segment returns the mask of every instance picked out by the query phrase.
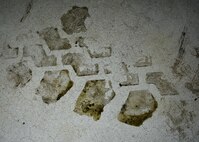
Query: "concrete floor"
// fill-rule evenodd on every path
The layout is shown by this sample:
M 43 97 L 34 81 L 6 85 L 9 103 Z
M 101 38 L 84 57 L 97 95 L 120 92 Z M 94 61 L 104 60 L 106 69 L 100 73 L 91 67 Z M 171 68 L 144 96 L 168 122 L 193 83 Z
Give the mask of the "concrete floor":
M 25 0 L 0 0 L 0 65 L 0 142 L 106 142 L 110 141 L 119 142 L 192 142 L 199 142 L 199 106 L 198 79 L 198 65 L 199 63 L 197 50 L 199 47 L 199 0 L 113 0 L 58 0 L 33 0 L 32 2 Z M 111 80 L 113 89 L 116 95 L 105 107 L 101 115 L 100 119 L 96 121 L 85 115 L 80 115 L 73 111 L 75 107 L 77 99 L 88 80 L 97 80 L 100 79 Z M 153 96 L 157 102 L 158 106 L 150 118 L 146 119 L 139 127 L 126 124 L 118 120 L 118 115 L 130 92 L 136 90 L 148 90 Z M 48 104 L 44 103 L 41 96 L 35 93 L 44 75 L 45 71 L 57 71 L 57 70 L 67 69 L 71 79 L 74 83 L 71 89 L 62 97 L 56 102 Z M 80 7 L 87 6 L 90 17 L 86 18 L 85 23 L 87 30 L 86 32 L 74 33 L 70 35 L 62 30 L 61 16 L 69 10 L 75 5 Z M 62 65 L 62 55 L 68 53 L 81 53 L 84 57 L 87 64 L 99 64 L 99 73 L 95 75 L 83 76 L 77 76 L 71 65 Z M 57 50 L 51 51 L 46 43 L 37 33 L 48 27 L 53 27 L 57 28 L 61 38 L 67 38 L 70 42 L 72 48 L 65 50 Z M 21 86 L 13 87 L 12 81 L 8 79 L 8 66 L 22 62 L 32 71 L 32 76 L 28 82 Z M 57 66 L 52 66 L 40 67 L 36 66 L 32 57 L 24 57 L 23 48 L 26 47 L 33 51 L 37 50 L 36 45 L 42 45 L 47 56 L 54 55 L 57 59 Z M 161 84 L 147 83 L 146 78 L 148 72 L 163 72 L 163 80 L 167 80 L 167 84 L 171 85 L 177 92 L 177 94 L 161 93 Z M 111 47 L 112 51 L 110 57 L 90 58 L 86 48 L 75 45 L 76 38 L 81 36 L 84 37 L 84 41 L 89 49 L 96 48 L 97 51 L 104 47 Z M 119 85 L 123 80 L 124 82 L 129 73 L 138 74 L 139 82 L 137 85 L 127 85 L 123 86 Z M 151 57 L 153 63 L 142 67 L 136 67 L 135 64 L 139 59 L 146 57 Z M 194 79 L 196 83 L 195 90 L 191 90 L 186 84 L 192 84 Z M 181 60 L 175 73 L 173 66 L 178 60 Z M 110 74 L 103 73 L 105 68 L 109 68 Z M 163 86 L 165 92 L 169 91 L 168 86 Z M 30 4 L 30 10 L 26 7 Z M 21 20 L 24 15 L 25 19 Z

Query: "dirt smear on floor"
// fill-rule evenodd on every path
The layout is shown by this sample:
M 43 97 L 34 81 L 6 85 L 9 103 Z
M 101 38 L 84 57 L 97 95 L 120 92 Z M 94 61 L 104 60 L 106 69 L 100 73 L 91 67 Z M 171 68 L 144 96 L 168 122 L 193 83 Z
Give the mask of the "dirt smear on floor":
M 24 87 L 32 78 L 32 71 L 25 63 L 21 62 L 18 62 L 20 63 L 16 63 L 12 65 L 8 66 L 7 71 L 7 78 L 10 82 L 13 87 Z
M 68 53 L 62 56 L 62 63 L 65 65 L 71 65 L 78 76 L 82 76 L 97 75 L 99 71 L 99 67 L 98 64 L 88 64 L 84 63 L 85 60 L 83 54 L 77 53 Z
M 160 93 L 160 95 L 164 96 L 167 95 L 178 95 L 178 93 L 173 85 L 165 79 L 163 79 L 163 74 L 164 76 L 163 72 L 149 72 L 151 73 L 147 73 L 146 76 L 146 82 L 149 84 L 154 84 L 156 86 Z
M 84 21 L 85 23 L 86 18 L 89 17 L 88 9 L 87 7 L 83 7 L 73 6 L 71 10 L 69 10 L 65 15 L 64 13 L 62 17 L 61 18 L 61 22 L 63 26 L 63 30 L 68 34 L 70 34 L 84 32 L 87 30 Z
M 52 50 L 60 50 L 67 49 L 71 48 L 71 46 L 68 39 L 66 38 L 61 38 L 58 32 L 58 29 L 53 27 L 48 27 L 39 32 L 37 32 L 41 38 L 43 38 L 48 46 L 49 49 Z
M 42 79 L 40 83 L 40 85 L 36 90 L 36 94 L 42 96 L 42 99 L 44 103 L 48 104 L 56 102 L 68 92 L 73 85 L 73 81 L 71 81 L 68 70 L 62 70 L 58 71 L 46 71 L 43 78 Z
M 189 71 L 189 67 L 187 64 L 186 66 L 184 62 L 183 62 L 186 51 L 185 48 L 186 48 L 188 39 L 187 38 L 187 29 L 185 26 L 182 32 L 181 36 L 179 40 L 178 49 L 179 47 L 178 54 L 172 67 L 171 66 L 172 70 L 172 73 L 181 79 L 183 76 L 187 75 L 187 74 Z
M 157 106 L 158 106 L 156 101 L 152 94 L 147 90 L 140 90 L 138 91 L 132 91 L 130 92 L 128 97 L 125 103 L 122 107 L 120 112 L 118 116 L 118 120 L 124 123 L 135 126 L 139 126 L 143 124 L 144 121 L 148 118 L 152 117 L 152 113 L 156 110 Z
M 23 57 L 31 57 L 36 67 L 41 67 L 56 66 L 57 64 L 57 58 L 53 55 L 48 56 L 43 48 L 43 46 L 41 45 L 33 45 L 35 46 L 24 47 L 23 50 Z
M 186 82 L 185 85 L 185 87 L 189 89 L 192 93 L 197 95 L 198 97 L 199 95 L 199 66 L 198 64 L 198 68 L 194 74 L 194 75 L 191 81 L 190 82 Z
M 183 100 L 180 101 L 168 100 L 163 99 L 159 102 L 161 103 L 161 107 L 159 109 L 159 114 L 164 115 L 166 119 L 165 121 L 168 127 L 166 127 L 164 128 L 168 131 L 167 132 L 177 136 L 180 142 L 181 141 L 194 141 L 194 135 L 195 127 L 193 130 L 195 119 L 195 113 L 186 108 L 187 106 L 187 102 Z
M 126 63 L 122 62 L 122 67 L 125 73 L 126 79 L 125 81 L 119 83 L 119 86 L 127 86 L 138 85 L 139 84 L 139 80 L 137 72 L 136 74 L 132 73 L 129 73 L 129 71 Z
M 89 80 L 91 81 L 87 81 L 85 86 L 81 93 L 76 102 L 76 105 L 74 111 L 75 112 L 81 115 L 86 115 L 92 117 L 93 117 L 94 120 L 99 120 L 105 106 L 106 105 L 115 97 L 115 93 L 112 89 L 112 87 L 111 82 L 107 82 L 104 80 Z

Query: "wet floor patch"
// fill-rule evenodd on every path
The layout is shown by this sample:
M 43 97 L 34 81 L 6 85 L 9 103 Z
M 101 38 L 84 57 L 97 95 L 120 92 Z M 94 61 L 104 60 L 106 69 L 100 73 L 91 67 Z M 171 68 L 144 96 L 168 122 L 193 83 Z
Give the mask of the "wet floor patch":
M 78 76 L 82 76 L 97 75 L 99 71 L 99 67 L 98 64 L 88 64 L 84 63 L 84 58 L 82 54 L 76 53 L 68 53 L 62 56 L 62 63 L 65 65 L 71 65 Z
M 42 79 L 39 86 L 36 91 L 36 94 L 42 96 L 42 99 L 44 103 L 49 104 L 55 102 L 56 102 L 62 97 L 70 90 L 73 85 L 73 81 L 71 81 L 68 70 L 61 70 L 59 71 L 46 71 L 43 78 Z
M 85 86 L 81 93 L 76 102 L 76 105 L 74 111 L 75 112 L 81 115 L 86 115 L 92 117 L 93 117 L 94 120 L 99 120 L 102 112 L 103 112 L 104 106 L 108 104 L 114 97 L 115 96 L 115 92 L 112 89 L 111 82 L 107 82 L 104 80 L 89 80 L 91 81 L 87 81 Z
M 151 73 L 147 73 L 146 76 L 146 82 L 149 84 L 154 84 L 156 86 L 160 93 L 160 95 L 164 96 L 167 95 L 178 95 L 178 93 L 173 85 L 165 79 L 163 79 L 163 75 L 165 75 L 161 72 L 149 72 Z
M 67 49 L 71 48 L 71 46 L 68 39 L 66 38 L 61 38 L 58 32 L 58 29 L 53 27 L 48 27 L 42 30 L 43 31 L 38 32 L 39 36 L 44 39 L 50 50 L 60 50 Z
M 84 21 L 85 23 L 86 18 L 89 17 L 88 9 L 87 7 L 83 7 L 73 6 L 71 10 L 69 10 L 65 15 L 64 13 L 62 17 L 61 18 L 61 22 L 63 26 L 63 30 L 68 34 L 78 33 L 81 32 L 85 32 L 87 30 Z
M 25 63 L 21 62 L 18 62 L 20 63 L 16 63 L 12 65 L 8 66 L 7 71 L 7 78 L 10 82 L 13 87 L 24 87 L 32 78 L 32 71 Z
M 128 97 L 125 103 L 122 107 L 120 112 L 118 116 L 118 120 L 124 123 L 135 126 L 139 126 L 143 124 L 144 121 L 148 118 L 152 117 L 152 113 L 156 110 L 157 106 L 157 103 L 155 99 L 151 93 L 147 90 L 139 90 L 137 91 L 132 91 L 130 92 Z
M 47 56 L 47 55 L 42 45 L 35 45 L 32 47 L 33 46 L 28 47 L 24 47 L 23 50 L 23 57 L 31 57 L 35 65 L 35 66 L 40 67 L 56 66 L 57 64 L 57 58 L 53 55 Z

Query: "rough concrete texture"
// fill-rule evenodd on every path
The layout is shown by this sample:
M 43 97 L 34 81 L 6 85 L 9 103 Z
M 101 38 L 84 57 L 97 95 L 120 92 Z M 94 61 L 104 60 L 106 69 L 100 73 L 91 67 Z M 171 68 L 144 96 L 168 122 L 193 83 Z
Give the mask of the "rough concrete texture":
M 0 111 L 0 142 L 107 142 L 111 141 L 118 142 L 198 142 L 199 136 L 199 106 L 198 85 L 197 81 L 199 36 L 199 0 L 83 0 L 0 0 Z M 118 120 L 118 116 L 128 97 L 129 92 L 148 90 L 149 94 L 153 94 L 158 106 L 149 119 L 140 118 L 140 126 L 128 125 Z M 102 113 L 102 104 L 97 107 L 97 112 L 91 117 L 95 106 L 85 107 L 88 111 L 87 115 L 80 110 L 78 113 L 73 111 L 76 106 L 78 98 L 84 89 L 85 85 L 89 80 L 95 81 L 105 80 L 107 86 L 103 86 L 103 81 L 99 82 L 102 86 L 99 90 L 106 88 L 111 88 L 106 94 L 105 105 Z M 67 75 L 58 74 L 63 70 L 68 70 L 71 79 L 74 83 L 71 89 L 65 93 L 68 80 Z M 19 71 L 11 67 L 12 71 L 7 71 L 8 67 L 19 63 L 22 62 L 25 66 L 21 65 Z M 103 100 L 103 95 L 98 98 L 94 97 L 91 101 Z M 36 95 L 36 90 L 42 87 L 40 94 Z M 120 82 L 125 82 L 126 86 L 121 86 Z M 132 74 L 136 75 L 136 79 L 132 79 Z M 137 96 L 136 101 L 143 100 Z M 140 106 L 148 104 L 144 101 Z M 111 55 L 109 49 L 104 47 L 111 47 Z M 11 86 L 24 86 L 14 88 Z M 45 95 L 44 102 L 41 97 Z M 93 120 L 94 115 L 98 121 Z M 106 82 L 110 80 L 112 85 Z M 113 89 L 116 95 L 112 95 Z M 90 56 L 88 49 L 92 53 Z M 11 80 L 7 77 L 8 73 Z M 50 71 L 52 76 L 48 74 Z
M 48 46 L 50 50 L 60 50 L 67 49 L 71 48 L 71 46 L 68 39 L 66 38 L 61 38 L 58 32 L 58 29 L 53 27 L 49 27 L 44 29 L 40 32 L 38 32 L 41 38 L 42 37 L 44 39 Z
M 146 82 L 149 84 L 154 84 L 157 88 L 159 91 L 161 95 L 178 95 L 178 93 L 174 87 L 173 84 L 172 84 L 165 79 L 162 78 L 164 74 L 161 72 L 154 72 L 150 73 L 147 73 L 146 76 Z
M 108 83 L 104 80 L 89 80 L 91 81 L 87 81 L 84 88 L 78 98 L 76 102 L 76 105 L 74 111 L 81 115 L 85 115 L 93 117 L 94 120 L 99 120 L 102 112 L 103 112 L 104 106 L 108 104 L 115 96 L 115 92 L 112 89 L 110 85 L 107 87 L 106 83 Z
M 85 32 L 87 30 L 84 22 L 85 21 L 87 17 L 89 17 L 88 9 L 87 7 L 83 7 L 73 6 L 71 10 L 70 10 L 65 14 L 61 17 L 61 22 L 63 26 L 63 30 L 68 34 L 78 33 L 81 32 Z
M 67 93 L 73 85 L 73 80 L 72 82 L 69 76 L 69 71 L 67 70 L 62 70 L 60 71 L 46 71 L 44 75 L 44 76 L 40 82 L 40 86 L 37 88 L 36 93 L 38 95 L 42 96 L 42 98 L 43 102 L 47 104 L 52 103 L 57 101 Z
M 4 56 L 2 57 L 7 59 L 12 58 L 17 58 L 18 57 L 18 53 L 19 49 L 18 47 L 14 48 L 12 47 L 8 44 L 4 43 L 3 48 L 1 54 L 1 56 Z
M 157 107 L 157 103 L 153 96 L 149 91 L 145 90 L 140 90 L 138 91 L 132 91 L 130 92 L 128 97 L 124 105 L 122 106 L 121 111 L 118 116 L 118 120 L 127 124 L 136 126 L 140 126 L 147 118 L 151 117 L 153 112 L 155 111 Z
M 23 62 L 21 62 L 8 66 L 7 71 L 7 78 L 11 83 L 13 87 L 24 87 L 32 78 L 32 70 L 26 66 Z

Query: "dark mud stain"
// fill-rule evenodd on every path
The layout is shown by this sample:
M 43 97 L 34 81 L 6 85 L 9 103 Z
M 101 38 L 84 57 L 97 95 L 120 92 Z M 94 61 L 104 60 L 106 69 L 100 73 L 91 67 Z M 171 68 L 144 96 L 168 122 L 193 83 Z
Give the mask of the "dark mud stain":
M 68 70 L 62 70 L 60 71 L 46 71 L 43 78 L 40 83 L 40 86 L 37 88 L 36 93 L 38 95 L 42 96 L 42 98 L 43 102 L 47 104 L 51 103 L 56 102 L 68 92 L 73 85 L 73 81 L 70 79 Z
M 138 85 L 139 83 L 139 81 L 138 74 L 129 73 L 129 71 L 126 63 L 122 62 L 122 67 L 125 73 L 126 79 L 126 81 L 121 82 L 120 81 L 119 86 L 125 86 Z
M 81 32 L 85 32 L 87 30 L 84 21 L 85 23 L 86 18 L 89 17 L 88 9 L 87 7 L 83 7 L 73 6 L 71 10 L 69 10 L 65 15 L 64 13 L 62 17 L 61 18 L 61 22 L 63 26 L 63 30 L 68 34 L 78 33 Z
M 186 76 L 186 68 L 183 63 L 184 56 L 185 54 L 185 50 L 187 42 L 187 39 L 186 34 L 187 28 L 185 27 L 183 31 L 179 40 L 179 43 L 178 48 L 179 48 L 177 57 L 172 67 L 171 66 L 172 70 L 173 74 L 174 74 L 178 77 L 182 78 L 185 74 Z
M 85 64 L 84 61 L 83 55 L 78 53 L 68 53 L 62 56 L 62 63 L 65 65 L 71 65 L 78 76 L 82 76 L 97 75 L 99 71 L 99 67 L 98 64 Z
M 28 16 L 30 13 L 33 6 L 33 0 L 30 0 L 30 1 L 27 6 L 26 9 L 25 13 L 20 20 L 20 22 L 26 21 L 25 20 Z
M 46 43 L 48 46 L 50 50 L 60 50 L 67 49 L 71 48 L 71 46 L 68 39 L 66 38 L 61 38 L 58 32 L 58 29 L 53 27 L 49 27 L 44 29 L 40 32 L 37 33 L 41 36 L 39 37 L 43 38 L 46 42 Z
M 122 107 L 120 112 L 118 116 L 118 120 L 124 123 L 135 126 L 139 126 L 143 124 L 144 121 L 148 118 L 152 117 L 152 113 L 156 110 L 157 106 L 158 106 L 156 101 L 152 94 L 147 90 L 140 90 L 138 91 L 132 91 L 130 92 L 128 97 L 125 103 Z
M 7 69 L 7 78 L 11 83 L 13 86 L 14 87 L 24 87 L 32 78 L 32 73 L 31 69 L 27 67 L 24 63 L 20 62 L 9 66 Z
M 190 82 L 186 82 L 185 85 L 185 87 L 189 89 L 193 94 L 199 95 L 199 66 L 198 64 L 198 68 L 195 73 L 191 81 Z
M 165 79 L 162 79 L 163 73 L 161 72 L 154 72 L 150 73 L 147 73 L 146 76 L 146 82 L 149 84 L 154 84 L 157 88 L 162 96 L 167 95 L 178 95 L 178 93 L 172 84 Z
M 36 45 L 33 47 L 24 47 L 23 50 L 23 57 L 31 57 L 35 65 L 35 66 L 40 67 L 56 66 L 57 64 L 57 58 L 53 55 L 47 56 L 47 55 L 42 45 Z
M 138 60 L 134 65 L 134 67 L 145 67 L 152 66 L 152 57 L 150 56 L 145 56 L 138 59 Z
M 90 80 L 89 82 L 88 80 L 83 90 L 78 98 L 76 102 L 76 105 L 74 111 L 75 112 L 81 115 L 86 115 L 92 117 L 93 117 L 94 120 L 99 120 L 102 112 L 103 112 L 104 106 L 110 102 L 114 97 L 115 96 L 115 92 L 112 89 L 111 83 L 110 82 L 108 83 L 109 87 L 107 89 L 106 86 L 106 81 L 104 80 Z

